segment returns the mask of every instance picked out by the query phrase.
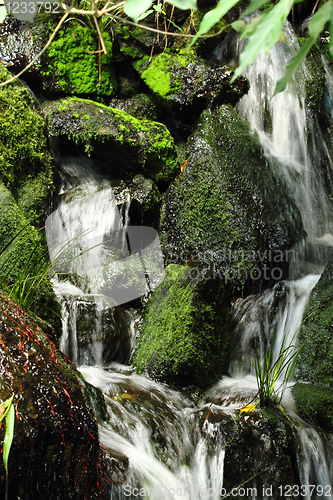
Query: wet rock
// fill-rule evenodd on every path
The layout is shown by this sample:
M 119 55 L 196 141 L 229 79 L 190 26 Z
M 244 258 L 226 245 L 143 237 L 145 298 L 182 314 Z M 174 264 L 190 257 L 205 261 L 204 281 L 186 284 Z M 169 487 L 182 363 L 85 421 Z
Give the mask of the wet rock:
M 177 115 L 205 109 L 208 103 L 215 100 L 220 103 L 228 103 L 235 104 L 248 89 L 248 82 L 243 78 L 238 79 L 234 84 L 230 85 L 230 80 L 232 76 L 232 70 L 226 66 L 214 66 L 201 59 L 193 53 L 181 52 L 177 54 L 160 54 L 154 57 L 151 62 L 140 60 L 134 65 L 143 80 L 160 101 L 172 114 Z
M 1 316 L 0 337 L 1 364 L 0 373 L 0 397 L 2 401 L 14 394 L 15 420 L 14 437 L 9 456 L 8 471 L 8 484 L 9 498 L 25 497 L 46 499 L 98 498 L 98 460 L 99 450 L 97 426 L 94 417 L 86 405 L 76 371 L 56 348 L 37 324 L 33 323 L 25 312 L 5 297 L 0 297 L 0 312 Z M 4 499 L 6 482 L 4 465 L 0 460 L 0 494 Z M 3 425 L 0 431 L 3 440 L 5 429 Z
M 162 239 L 168 262 L 186 263 L 190 256 L 196 260 L 198 276 L 209 273 L 225 282 L 230 282 L 236 287 L 252 292 L 267 284 L 272 285 L 287 275 L 290 260 L 286 252 L 305 237 L 300 214 L 292 195 L 276 167 L 268 164 L 262 152 L 258 139 L 250 134 L 249 125 L 229 106 L 223 106 L 215 111 L 205 110 L 194 132 L 188 142 L 187 159 L 183 174 L 170 187 L 166 195 L 161 220 Z
M 176 159 L 176 152 L 172 136 L 163 124 L 146 120 L 139 120 L 131 116 L 124 111 L 112 108 L 86 100 L 75 98 L 69 98 L 45 104 L 43 109 L 48 121 L 48 127 L 50 136 L 59 138 L 58 145 L 61 154 L 66 155 L 74 150 L 78 153 L 84 152 L 90 156 L 103 173 L 107 173 L 113 177 L 130 177 L 136 174 L 142 174 L 149 178 L 157 180 L 167 180 L 173 177 L 177 168 Z
M 229 336 L 228 329 L 230 317 L 228 291 L 223 288 L 219 280 L 191 280 L 191 267 L 171 265 L 166 268 L 166 276 L 164 281 L 153 293 L 146 307 L 138 345 L 134 355 L 133 362 L 139 374 L 146 371 L 152 378 L 180 387 L 191 386 L 205 388 L 217 381 L 223 372 L 229 351 Z
M 112 99 L 109 104 L 110 107 L 122 110 L 138 119 L 157 120 L 159 113 L 156 105 L 151 97 L 145 94 L 140 94 L 127 99 Z
M 333 279 L 333 261 L 332 258 L 313 290 L 306 310 L 304 316 L 305 318 L 301 327 L 299 335 L 299 345 L 305 343 L 296 361 L 296 366 L 295 375 L 299 381 L 307 381 L 315 384 L 332 385 L 333 381 L 333 294 L 332 277 Z

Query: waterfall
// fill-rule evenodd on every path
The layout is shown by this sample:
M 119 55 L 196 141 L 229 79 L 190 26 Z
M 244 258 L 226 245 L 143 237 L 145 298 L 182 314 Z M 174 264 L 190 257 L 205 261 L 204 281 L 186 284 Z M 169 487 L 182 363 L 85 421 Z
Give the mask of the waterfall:
M 133 310 L 127 305 L 123 312 L 123 323 L 128 323 L 128 339 L 117 339 L 117 331 L 111 349 L 105 345 L 107 335 L 106 330 L 117 330 L 117 323 L 115 307 L 151 293 L 164 278 L 163 258 L 157 233 L 153 228 L 138 226 L 130 226 L 129 214 L 131 202 L 130 192 L 125 191 L 119 208 L 110 180 L 98 174 L 92 163 L 86 159 L 69 158 L 61 160 L 60 173 L 62 178 L 59 207 L 46 219 L 46 232 L 49 251 L 55 275 L 53 285 L 58 298 L 62 305 L 62 319 L 63 333 L 60 343 L 61 350 L 75 363 L 102 366 L 112 360 L 127 362 L 133 349 L 134 326 L 139 318 L 134 319 Z
M 304 66 L 284 93 L 273 97 L 275 85 L 299 45 L 288 22 L 284 30 L 285 42 L 279 42 L 267 57 L 261 56 L 248 69 L 246 75 L 250 83 L 250 92 L 239 101 L 238 113 L 250 123 L 254 134 L 258 135 L 267 161 L 273 170 L 284 177 L 297 202 L 308 237 L 307 242 L 295 249 L 297 258 L 290 270 L 290 278 L 257 295 L 238 298 L 234 305 L 233 351 L 228 375 L 203 395 L 201 402 L 196 405 L 182 393 L 134 374 L 130 368 L 110 361 L 127 362 L 133 349 L 140 317 L 132 310 L 125 310 L 129 326 L 126 352 L 105 361 L 104 335 L 106 316 L 114 314 L 115 306 L 150 293 L 163 279 L 159 245 L 154 234 L 140 240 L 131 227 L 129 219 L 130 197 L 126 197 L 119 212 L 110 181 L 97 175 L 91 165 L 68 160 L 62 163 L 61 203 L 47 222 L 50 254 L 57 272 L 61 272 L 63 277 L 54 282 L 55 290 L 63 305 L 63 335 L 60 348 L 77 363 L 86 380 L 102 390 L 108 409 L 109 421 L 99 428 L 101 443 L 109 453 L 125 463 L 129 462 L 125 484 L 113 484 L 109 492 L 110 500 L 141 497 L 152 500 L 182 498 L 190 500 L 208 499 L 217 500 L 231 493 L 225 489 L 226 448 L 228 441 L 225 430 L 235 424 L 238 414 L 235 410 L 249 403 L 257 392 L 254 365 L 254 342 L 258 342 L 261 360 L 271 345 L 274 337 L 273 362 L 277 359 L 283 342 L 289 343 L 297 333 L 303 319 L 305 307 L 326 263 L 327 247 L 333 246 L 333 224 L 329 200 L 325 194 L 324 175 L 316 166 L 317 158 L 323 154 L 331 168 L 332 162 L 318 125 L 307 112 L 304 78 L 310 78 Z M 308 489 L 312 483 L 328 489 L 332 483 L 327 462 L 333 454 L 326 449 L 322 438 L 315 429 L 300 424 L 298 419 L 297 441 L 299 450 L 298 463 L 300 479 Z M 269 498 L 268 494 L 257 494 L 254 488 L 249 497 Z M 88 324 L 85 339 L 80 331 L 83 323 Z M 263 444 L 267 438 L 263 431 L 260 438 Z M 255 432 L 259 433 L 259 425 L 254 421 Z M 270 488 L 263 478 L 261 486 Z M 64 251 L 59 259 L 59 244 Z M 307 137 L 311 137 L 311 149 Z M 140 245 L 132 244 L 139 239 Z

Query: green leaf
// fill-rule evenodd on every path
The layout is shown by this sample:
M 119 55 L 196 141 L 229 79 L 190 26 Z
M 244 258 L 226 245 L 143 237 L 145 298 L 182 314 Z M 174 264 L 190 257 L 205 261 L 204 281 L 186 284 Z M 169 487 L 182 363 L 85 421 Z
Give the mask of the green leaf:
M 239 0 L 220 0 L 216 7 L 205 14 L 200 24 L 198 32 L 192 40 L 191 44 L 188 46 L 190 47 L 194 44 L 199 37 L 204 34 L 212 28 L 231 8 L 237 4 Z
M 283 24 L 288 15 L 293 4 L 293 0 L 280 0 L 261 21 L 254 31 L 250 36 L 249 40 L 245 48 L 240 57 L 240 62 L 239 66 L 236 70 L 233 77 L 230 82 L 231 83 L 240 75 L 244 72 L 247 67 L 255 60 L 257 56 L 264 52 L 268 52 L 279 39 L 282 31 Z
M 126 0 L 124 6 L 124 11 L 126 15 L 130 17 L 136 22 L 137 22 L 138 18 L 148 10 L 151 6 L 153 2 L 153 0 Z
M 332 58 L 333 56 L 333 9 L 331 12 L 331 16 L 329 28 L 330 41 L 329 42 L 329 51 Z
M 291 78 L 294 73 L 301 65 L 312 46 L 317 40 L 309 37 L 303 44 L 297 53 L 290 61 L 287 67 L 283 76 L 277 83 L 274 95 L 284 90 L 288 82 Z
M 0 23 L 3 23 L 6 17 L 7 13 L 6 6 L 5 8 L 4 4 L 0 4 Z
M 242 32 L 241 39 L 245 38 L 249 38 L 249 37 L 257 28 L 259 24 L 263 21 L 267 14 L 266 13 L 262 13 L 256 17 L 248 24 L 247 25 L 244 31 Z
M 241 20 L 237 20 L 231 24 L 232 28 L 239 33 L 241 33 L 246 29 L 247 25 L 247 23 L 245 21 Z
M 333 4 L 333 0 L 329 0 L 317 11 L 308 25 L 309 35 L 316 40 L 319 36 L 321 32 L 324 28 L 326 23 L 331 20 Z
M 259 9 L 265 4 L 267 3 L 267 0 L 251 0 L 250 4 L 246 11 L 241 15 L 242 18 L 254 12 Z
M 196 10 L 197 8 L 197 1 L 195 0 L 168 0 L 168 3 L 175 6 L 176 7 L 183 10 L 187 10 L 191 9 Z
M 8 407 L 9 409 L 6 415 L 6 427 L 3 448 L 3 462 L 5 467 L 6 473 L 6 477 L 8 477 L 8 459 L 13 439 L 14 431 L 15 414 L 14 407 L 12 403 L 14 394 L 8 401 Z
M 137 18 L 137 21 L 140 21 L 144 19 L 149 15 L 155 11 L 151 9 L 147 11 L 141 15 Z

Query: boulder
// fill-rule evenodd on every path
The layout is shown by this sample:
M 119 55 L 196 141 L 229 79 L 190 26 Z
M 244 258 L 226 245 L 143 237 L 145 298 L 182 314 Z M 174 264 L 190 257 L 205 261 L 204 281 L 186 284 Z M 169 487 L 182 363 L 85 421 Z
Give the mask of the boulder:
M 183 164 L 183 173 L 170 187 L 166 194 L 161 220 L 161 237 L 164 245 L 167 261 L 183 264 L 191 257 L 197 264 L 197 272 L 212 272 L 214 276 L 250 292 L 260 289 L 264 284 L 272 286 L 279 280 L 287 275 L 293 245 L 305 237 L 301 216 L 292 195 L 278 169 L 268 163 L 263 154 L 257 137 L 250 133 L 249 124 L 238 116 L 233 108 L 227 105 L 213 111 L 207 110 L 203 112 L 195 130 L 188 142 L 186 158 L 188 162 Z
M 0 349 L 2 361 L 0 375 L 0 397 L 3 401 L 14 395 L 13 403 L 15 410 L 14 438 L 10 449 L 8 467 L 8 488 L 9 498 L 74 499 L 99 498 L 98 479 L 99 444 L 97 426 L 93 415 L 86 405 L 78 375 L 75 369 L 55 347 L 42 330 L 40 324 L 35 324 L 22 309 L 2 294 L 0 300 Z M 0 496 L 5 499 L 6 479 L 5 469 L 1 459 L 0 464 Z M 0 430 L 2 441 L 5 434 L 5 425 Z
M 309 382 L 316 384 L 333 385 L 333 260 L 331 259 L 318 282 L 313 289 L 304 317 L 305 317 L 299 333 L 299 345 L 305 343 L 297 359 L 295 367 L 295 375 L 297 380 Z
M 101 171 L 115 177 L 127 178 L 136 174 L 142 174 L 149 178 L 157 180 L 167 180 L 173 177 L 177 168 L 176 159 L 176 152 L 173 139 L 165 126 L 159 123 L 147 120 L 139 120 L 119 109 L 115 109 L 87 100 L 76 98 L 69 98 L 45 104 L 43 109 L 48 121 L 49 136 L 59 138 L 58 145 L 60 152 L 65 155 L 73 152 L 76 144 L 76 151 L 88 154 Z
M 145 372 L 154 379 L 180 387 L 191 386 L 206 388 L 218 380 L 224 371 L 229 351 L 229 334 L 228 329 L 230 318 L 230 305 L 228 295 L 228 290 L 223 288 L 219 280 L 192 280 L 190 274 L 191 268 L 186 266 L 169 265 L 166 269 L 166 277 L 153 293 L 146 307 L 138 345 L 134 354 L 133 362 L 138 373 Z
M 135 62 L 135 68 L 140 74 L 143 80 L 165 108 L 169 110 L 173 115 L 184 116 L 184 113 L 190 115 L 204 109 L 211 100 L 216 100 L 220 103 L 237 103 L 241 96 L 248 91 L 248 81 L 243 78 L 237 79 L 237 83 L 229 84 L 233 73 L 230 67 L 213 65 L 200 58 L 193 52 L 184 51 L 177 53 L 164 53 L 154 56 L 151 62 L 144 58 Z
M 34 217 L 41 214 L 46 208 L 50 194 L 53 189 L 52 159 L 47 147 L 47 136 L 45 122 L 31 93 L 27 88 L 17 82 L 15 82 L 0 89 L 0 107 L 2 111 L 0 115 L 0 179 L 12 192 L 25 216 Z M 4 81 L 12 75 L 4 68 L 0 66 L 0 81 Z
M 318 384 L 296 383 L 292 388 L 292 392 L 297 409 L 302 418 L 309 421 L 314 425 L 330 433 L 333 433 L 333 388 L 324 386 Z

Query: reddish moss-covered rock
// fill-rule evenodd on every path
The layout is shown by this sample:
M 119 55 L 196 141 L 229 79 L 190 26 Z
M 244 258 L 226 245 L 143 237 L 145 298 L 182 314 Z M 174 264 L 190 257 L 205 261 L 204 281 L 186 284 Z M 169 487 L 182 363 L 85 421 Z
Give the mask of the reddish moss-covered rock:
M 42 330 L 43 325 L 34 323 L 21 308 L 0 294 L 0 398 L 2 402 L 14 394 L 15 420 L 14 437 L 9 456 L 8 468 L 9 472 L 8 481 L 9 498 L 54 499 L 93 499 L 99 497 L 98 480 L 99 447 L 97 426 L 94 416 L 86 404 L 76 370 L 55 347 Z M 5 498 L 6 479 L 4 465 L 0 459 L 0 497 Z M 5 425 L 0 430 L 0 440 L 4 439 Z

